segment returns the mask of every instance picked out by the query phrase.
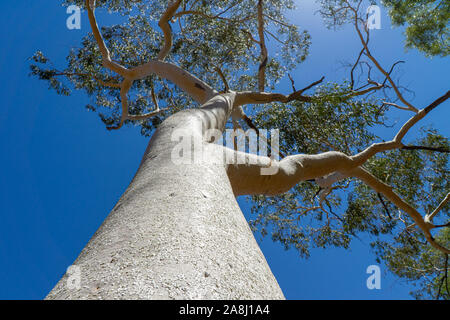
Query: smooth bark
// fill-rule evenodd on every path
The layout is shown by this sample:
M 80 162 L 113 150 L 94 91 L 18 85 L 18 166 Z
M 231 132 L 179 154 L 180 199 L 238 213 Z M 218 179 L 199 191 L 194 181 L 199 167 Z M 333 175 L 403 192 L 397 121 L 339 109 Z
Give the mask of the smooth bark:
M 230 94 L 215 97 L 199 109 L 184 110 L 170 117 L 161 124 L 151 139 L 138 171 L 130 185 L 110 214 L 73 264 L 81 269 L 81 289 L 70 289 L 67 285 L 68 275 L 64 276 L 50 293 L 46 299 L 284 299 L 283 294 L 266 261 L 235 199 L 222 156 L 223 148 L 203 140 L 206 129 L 222 129 L 231 112 L 234 96 Z M 191 132 L 192 142 L 190 146 L 193 155 L 202 155 L 202 160 L 195 163 L 174 164 L 173 153 L 180 142 L 172 137 L 177 132 Z

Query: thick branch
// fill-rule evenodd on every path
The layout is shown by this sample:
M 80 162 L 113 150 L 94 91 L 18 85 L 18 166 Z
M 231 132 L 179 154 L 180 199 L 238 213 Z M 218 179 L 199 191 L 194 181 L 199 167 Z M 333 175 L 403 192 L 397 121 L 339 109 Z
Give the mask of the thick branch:
M 170 50 L 172 43 L 172 36 L 170 26 L 168 22 L 180 5 L 181 0 L 178 0 L 171 4 L 161 18 L 160 25 L 164 33 L 165 39 L 165 43 L 158 56 L 157 60 L 154 60 L 131 69 L 127 69 L 111 59 L 109 51 L 105 44 L 98 27 L 94 12 L 95 10 L 95 0 L 86 0 L 86 6 L 88 11 L 89 19 L 93 33 L 102 55 L 103 65 L 109 69 L 123 76 L 124 80 L 121 85 L 122 114 L 119 126 L 108 129 L 117 129 L 121 127 L 125 120 L 139 120 L 148 118 L 162 111 L 157 108 L 154 112 L 142 115 L 128 115 L 128 109 L 127 94 L 132 85 L 134 80 L 142 79 L 152 74 L 171 81 L 192 97 L 196 101 L 202 105 L 217 93 L 213 88 L 181 68 L 173 64 L 160 61 L 163 60 Z M 109 86 L 118 87 L 118 84 L 104 84 Z
M 355 168 L 352 159 L 341 152 L 328 152 L 316 155 L 307 155 L 305 154 L 288 156 L 279 161 L 262 156 L 240 152 L 233 153 L 233 150 L 224 148 L 227 155 L 227 168 L 229 177 L 235 194 L 240 195 L 258 194 L 273 195 L 284 193 L 300 182 L 323 177 L 335 172 L 345 172 Z
M 107 48 L 99 31 L 94 13 L 95 7 L 95 0 L 86 0 L 86 5 L 88 10 L 90 23 L 96 40 L 102 53 L 104 66 L 122 75 L 125 79 L 132 80 L 136 80 L 144 78 L 152 74 L 155 74 L 164 79 L 171 81 L 187 93 L 195 100 L 201 104 L 205 102 L 217 92 L 205 83 L 181 68 L 173 64 L 160 61 L 152 61 L 136 67 L 132 69 L 128 69 L 112 61 Z M 175 10 L 175 3 L 171 8 Z M 89 5 L 89 1 L 91 1 L 91 6 Z
M 95 6 L 96 0 L 86 0 L 86 6 L 90 23 L 94 37 L 99 47 L 100 51 L 102 55 L 103 65 L 107 68 L 123 76 L 123 77 L 127 77 L 129 72 L 125 67 L 117 63 L 112 61 L 110 55 L 109 51 L 105 44 L 102 36 L 99 30 L 95 16 Z
M 224 148 L 228 165 L 227 171 L 235 196 L 242 195 L 262 194 L 271 196 L 286 192 L 299 182 L 316 178 L 326 189 L 332 183 L 350 176 L 358 178 L 374 190 L 383 195 L 412 218 L 417 226 L 422 230 L 428 242 L 434 247 L 446 253 L 450 251 L 436 243 L 430 232 L 435 226 L 423 219 L 417 210 L 403 200 L 387 185 L 380 181 L 360 166 L 354 167 L 355 164 L 350 157 L 338 152 L 329 152 L 317 155 L 300 155 L 288 156 L 280 161 L 276 161 L 269 158 L 240 152 L 236 152 L 228 148 Z M 448 200 L 449 195 L 435 211 L 439 211 Z M 329 176 L 324 179 L 320 177 Z
M 170 4 L 165 12 L 161 17 L 158 24 L 162 30 L 164 34 L 164 45 L 161 49 L 158 55 L 157 59 L 163 61 L 169 53 L 172 47 L 172 30 L 169 22 L 181 4 L 182 0 L 177 0 Z
M 166 62 L 154 60 L 134 68 L 130 70 L 130 79 L 135 80 L 142 79 L 152 74 L 154 74 L 164 79 L 171 81 L 181 89 L 191 96 L 194 100 L 200 104 L 204 103 L 217 93 L 214 89 L 204 82 L 193 75 L 174 64 Z
M 429 105 L 428 106 L 421 110 L 406 123 L 405 124 L 401 129 L 395 138 L 395 140 L 400 141 L 408 131 L 411 127 L 424 117 L 435 108 L 439 105 L 446 101 L 450 96 L 450 91 L 447 91 L 445 94 L 437 99 Z
M 444 248 L 434 241 L 430 231 L 434 226 L 431 222 L 432 217 L 446 204 L 450 197 L 450 194 L 443 200 L 437 209 L 424 220 L 417 210 L 404 201 L 393 191 L 391 187 L 381 182 L 361 167 L 365 162 L 377 153 L 403 147 L 401 141 L 410 128 L 433 109 L 450 97 L 449 91 L 428 106 L 421 110 L 406 122 L 392 141 L 374 144 L 363 151 L 353 156 L 348 156 L 339 152 L 328 152 L 316 155 L 297 155 L 289 156 L 279 161 L 274 161 L 269 158 L 250 154 L 228 151 L 228 162 L 227 170 L 233 190 L 236 195 L 255 194 L 276 195 L 286 192 L 299 182 L 314 179 L 323 188 L 327 188 L 332 184 L 349 176 L 357 177 L 377 192 L 383 195 L 401 209 L 409 214 L 416 224 L 423 232 L 428 242 L 434 247 L 449 254 L 449 249 Z M 264 94 L 258 93 L 255 98 L 264 97 Z M 279 95 L 278 99 L 289 99 L 285 96 Z M 246 93 L 248 99 L 249 95 Z
M 450 90 L 425 108 L 421 110 L 406 122 L 398 132 L 393 140 L 387 142 L 375 143 L 356 155 L 348 156 L 340 152 L 328 152 L 316 155 L 299 155 L 289 156 L 280 161 L 276 161 L 271 164 L 280 169 L 280 178 L 276 175 L 269 178 L 271 180 L 278 180 L 275 184 L 277 187 L 270 191 L 270 186 L 261 186 L 262 183 L 267 183 L 266 178 L 262 179 L 255 176 L 251 179 L 255 180 L 254 188 L 262 188 L 266 192 L 277 192 L 278 189 L 288 191 L 294 184 L 304 180 L 320 178 L 337 171 L 345 174 L 354 169 L 362 165 L 369 159 L 378 153 L 394 149 L 402 148 L 403 145 L 401 141 L 410 128 L 432 110 L 440 104 L 450 97 Z M 271 99 L 277 99 L 276 101 L 286 102 L 290 97 L 279 94 L 257 93 L 247 93 L 236 93 L 235 106 L 247 103 L 257 103 L 262 100 L 267 102 Z M 253 155 L 245 155 L 239 155 L 246 160 L 242 163 L 236 163 L 231 166 L 231 170 L 235 170 L 245 175 L 246 165 L 255 164 L 251 175 L 259 173 L 258 169 L 267 164 L 267 160 Z M 240 172 L 240 167 L 244 168 L 244 171 Z M 286 175 L 282 172 L 290 172 Z M 283 188 L 283 178 L 285 183 Z

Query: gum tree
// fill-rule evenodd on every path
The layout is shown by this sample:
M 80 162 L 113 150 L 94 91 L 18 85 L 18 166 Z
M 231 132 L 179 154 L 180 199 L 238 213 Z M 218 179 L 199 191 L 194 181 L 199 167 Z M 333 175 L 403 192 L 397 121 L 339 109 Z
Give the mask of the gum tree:
M 225 298 L 282 299 L 283 295 L 264 258 L 236 201 L 237 196 L 252 195 L 256 217 L 251 226 L 306 255 L 310 245 L 325 247 L 331 245 L 348 247 L 351 239 L 359 232 L 410 237 L 442 255 L 450 253 L 446 241 L 433 236 L 432 232 L 444 224 L 438 223 L 448 211 L 449 189 L 446 181 L 448 141 L 434 131 L 426 132 L 423 139 L 414 144 L 405 142 L 405 134 L 416 129 L 417 123 L 449 98 L 450 92 L 431 100 L 428 106 L 414 106 L 405 97 L 392 75 L 399 62 L 384 67 L 370 51 L 369 35 L 360 1 L 323 1 L 322 13 L 330 25 L 351 22 L 361 43 L 361 51 L 343 84 L 324 82 L 324 75 L 318 75 L 318 80 L 297 90 L 298 82 L 287 73 L 306 59 L 310 42 L 309 34 L 287 21 L 285 11 L 293 8 L 293 1 L 245 0 L 133 1 L 119 0 L 88 1 L 69 1 L 87 9 L 92 32 L 69 55 L 67 68 L 58 69 L 39 51 L 33 57 L 32 73 L 45 80 L 59 93 L 69 95 L 71 88 L 83 90 L 93 99 L 88 109 L 97 111 L 109 131 L 133 124 L 140 126 L 142 134 L 152 136 L 135 177 L 110 214 L 74 263 L 81 271 L 81 289 L 67 289 L 65 275 L 46 298 L 52 299 L 73 298 Z M 227 127 L 240 131 L 245 126 L 255 131 L 261 143 L 267 141 L 258 128 L 281 128 L 281 146 L 273 145 L 270 156 L 247 152 L 215 143 Z M 371 127 L 387 125 L 386 112 L 391 107 L 412 114 L 390 141 L 382 141 L 370 131 Z M 98 28 L 95 11 L 99 6 L 122 13 L 127 22 L 108 27 Z M 277 92 L 276 83 L 287 76 L 292 82 L 292 93 Z M 347 207 L 342 209 L 340 195 L 347 194 Z M 393 92 L 396 100 L 389 100 L 382 92 Z M 273 42 L 278 53 L 268 52 Z M 396 175 L 399 166 L 404 170 L 403 176 Z M 368 80 L 360 83 L 361 71 Z M 183 162 L 174 161 L 181 153 Z M 399 231 L 401 221 L 406 227 Z M 427 196 L 417 190 L 427 190 Z M 334 213 L 337 207 L 344 213 Z
M 416 0 L 414 1 L 409 0 L 405 1 L 397 0 L 384 0 L 383 4 L 388 8 L 390 17 L 395 25 L 406 25 L 405 35 L 406 37 L 406 46 L 410 48 L 416 48 L 421 51 L 430 56 L 447 56 L 450 51 L 449 36 L 450 4 L 445 1 Z

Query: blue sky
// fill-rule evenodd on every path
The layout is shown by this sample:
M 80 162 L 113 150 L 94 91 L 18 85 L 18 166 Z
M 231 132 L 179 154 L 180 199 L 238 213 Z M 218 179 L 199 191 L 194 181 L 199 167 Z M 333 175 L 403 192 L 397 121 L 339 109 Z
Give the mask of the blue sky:
M 58 1 L 18 1 L 0 2 L 0 28 L 2 35 L 0 58 L 1 85 L 0 130 L 0 299 L 43 299 L 74 260 L 112 208 L 133 177 L 149 139 L 141 136 L 136 128 L 124 128 L 118 131 L 108 132 L 97 116 L 84 108 L 89 99 L 83 94 L 76 91 L 71 97 L 62 97 L 47 89 L 47 84 L 29 76 L 28 58 L 39 48 L 57 64 L 62 65 L 70 47 L 78 44 L 81 37 L 90 31 L 84 12 L 80 30 L 67 30 L 66 25 L 67 14 Z M 408 299 L 411 287 L 384 273 L 381 282 L 381 290 L 368 290 L 366 286 L 366 268 L 375 262 L 374 256 L 369 252 L 368 241 L 354 241 L 351 250 L 332 249 L 313 250 L 310 260 L 300 259 L 294 251 L 286 251 L 279 245 L 265 238 L 261 243 L 261 247 L 273 272 L 288 299 Z M 309 59 L 293 74 L 299 86 L 315 81 L 324 75 L 330 80 L 341 80 L 343 73 L 339 61 L 352 61 L 359 51 L 359 44 L 352 29 L 347 28 L 334 32 L 324 29 L 312 1 L 300 1 L 298 10 L 290 15 L 293 22 L 310 31 L 313 43 Z M 391 28 L 387 17 L 382 15 L 382 30 L 374 30 L 371 42 L 373 52 L 386 67 L 399 59 L 407 61 L 402 67 L 401 82 L 417 93 L 412 102 L 421 108 L 448 90 L 443 71 L 450 69 L 444 59 L 427 59 L 414 50 L 404 52 L 401 30 Z M 421 124 L 432 124 L 448 137 L 449 108 L 438 108 Z M 239 199 L 244 214 L 249 215 L 248 204 Z M 393 117 L 401 122 L 407 116 L 393 112 Z M 290 90 L 286 82 L 281 82 L 279 90 Z M 394 129 L 379 133 L 391 138 Z

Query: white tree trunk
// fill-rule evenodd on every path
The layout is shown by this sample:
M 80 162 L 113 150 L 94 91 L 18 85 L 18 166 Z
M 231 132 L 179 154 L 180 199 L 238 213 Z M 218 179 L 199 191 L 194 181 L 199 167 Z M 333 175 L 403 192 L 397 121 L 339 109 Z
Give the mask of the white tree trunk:
M 198 123 L 200 109 L 182 111 L 163 122 L 153 136 L 146 151 L 137 174 L 115 207 L 73 264 L 81 270 L 81 281 L 79 290 L 66 284 L 70 277 L 66 274 L 45 299 L 284 299 L 283 294 L 266 261 L 237 203 L 230 184 L 225 167 L 217 157 L 214 147 L 203 142 L 203 146 L 207 147 L 207 156 L 211 161 L 188 165 L 175 165 L 171 158 L 173 147 L 178 143 L 171 141 L 172 131 L 183 127 L 193 131 Z

